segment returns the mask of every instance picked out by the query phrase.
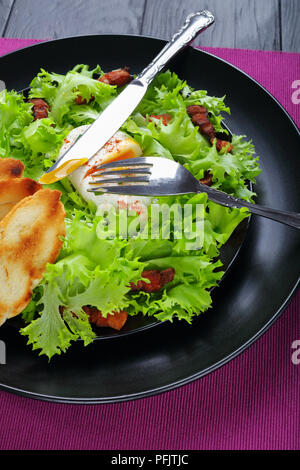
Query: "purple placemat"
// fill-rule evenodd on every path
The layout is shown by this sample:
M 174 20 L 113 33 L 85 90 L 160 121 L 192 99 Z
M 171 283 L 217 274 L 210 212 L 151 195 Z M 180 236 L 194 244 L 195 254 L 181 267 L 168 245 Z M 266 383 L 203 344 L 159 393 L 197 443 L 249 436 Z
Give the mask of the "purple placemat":
M 107 405 L 65 405 L 41 402 L 17 396 L 0 391 L 0 449 L 49 450 L 63 449 L 130 450 L 253 449 L 300 449 L 300 350 L 300 328 L 300 295 L 298 294 L 277 322 L 257 342 L 241 355 L 215 372 L 186 386 L 161 395 L 127 403 Z M 265 86 L 284 106 L 299 126 L 300 122 L 300 58 L 298 54 L 290 53 L 204 48 L 239 67 Z M 0 55 L 37 42 L 37 40 L 0 39 Z

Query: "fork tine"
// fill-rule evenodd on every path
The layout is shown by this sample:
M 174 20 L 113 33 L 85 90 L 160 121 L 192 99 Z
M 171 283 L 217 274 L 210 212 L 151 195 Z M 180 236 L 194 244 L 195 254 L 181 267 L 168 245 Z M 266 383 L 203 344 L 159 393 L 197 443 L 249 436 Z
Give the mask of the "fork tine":
M 99 192 L 115 194 L 122 194 L 138 196 L 138 195 L 143 196 L 147 196 L 152 195 L 145 190 L 149 186 L 147 185 L 139 185 L 127 186 L 123 185 L 121 186 L 115 185 L 117 186 L 110 186 L 108 187 L 102 186 L 94 188 L 91 188 L 86 191 L 90 192 L 95 193 Z
M 145 182 L 145 183 L 149 182 L 149 176 L 136 176 L 138 177 L 131 176 L 133 177 L 118 178 L 120 177 L 112 178 L 102 178 L 99 180 L 93 181 L 89 183 L 92 185 L 97 184 L 101 185 L 105 185 L 109 183 L 118 183 L 116 184 L 123 183 L 127 183 L 131 184 L 134 183 Z
M 140 157 L 138 158 L 133 158 L 115 161 L 103 164 L 97 166 L 97 168 L 102 169 L 108 168 L 106 169 L 108 169 L 131 166 L 138 166 L 140 165 L 153 166 L 153 164 L 150 160 L 149 157 Z
M 95 172 L 90 175 L 92 177 L 102 176 L 104 177 L 108 175 L 128 174 L 151 174 L 151 169 L 149 168 L 144 168 L 118 169 L 111 169 L 106 170 L 104 168 L 102 172 L 100 167 L 99 171 Z

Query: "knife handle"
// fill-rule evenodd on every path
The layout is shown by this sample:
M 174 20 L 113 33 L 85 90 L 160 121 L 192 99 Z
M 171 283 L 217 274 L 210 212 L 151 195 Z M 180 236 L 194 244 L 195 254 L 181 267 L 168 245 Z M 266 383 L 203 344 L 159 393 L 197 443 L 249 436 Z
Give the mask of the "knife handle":
M 204 9 L 203 11 L 191 14 L 187 18 L 182 28 L 174 35 L 170 41 L 147 67 L 138 75 L 137 80 L 139 80 L 147 85 L 149 85 L 154 78 L 171 59 L 186 46 L 201 32 L 214 23 L 214 17 L 212 13 Z

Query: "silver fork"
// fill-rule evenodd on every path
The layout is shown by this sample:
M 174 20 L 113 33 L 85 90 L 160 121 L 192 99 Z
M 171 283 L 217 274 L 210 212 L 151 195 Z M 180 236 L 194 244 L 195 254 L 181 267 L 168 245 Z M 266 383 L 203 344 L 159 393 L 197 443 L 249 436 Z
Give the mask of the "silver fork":
M 93 173 L 92 178 L 90 192 L 100 193 L 109 193 L 140 196 L 159 196 L 180 195 L 192 193 L 200 193 L 205 192 L 210 200 L 223 206 L 234 208 L 239 208 L 246 207 L 250 212 L 296 228 L 300 228 L 300 214 L 265 207 L 247 202 L 205 185 L 201 183 L 185 168 L 175 161 L 159 157 L 141 157 L 112 162 L 97 167 L 98 171 Z

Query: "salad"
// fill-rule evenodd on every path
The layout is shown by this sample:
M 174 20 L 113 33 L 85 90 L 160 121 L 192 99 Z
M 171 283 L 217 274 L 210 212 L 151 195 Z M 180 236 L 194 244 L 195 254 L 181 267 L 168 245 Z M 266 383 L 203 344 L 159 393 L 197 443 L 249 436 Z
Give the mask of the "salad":
M 193 318 L 211 307 L 210 289 L 218 284 L 223 274 L 218 256 L 221 248 L 241 221 L 249 216 L 247 209 L 231 209 L 210 202 L 205 194 L 165 197 L 151 201 L 141 198 L 112 195 L 95 195 L 87 191 L 87 179 L 94 170 L 93 164 L 78 168 L 69 178 L 45 187 L 60 194 L 65 213 L 65 231 L 61 237 L 61 247 L 54 262 L 48 262 L 39 283 L 33 289 L 26 306 L 21 313 L 24 324 L 19 333 L 27 337 L 30 346 L 49 358 L 66 351 L 78 337 L 87 346 L 96 335 L 93 325 L 120 329 L 130 316 L 141 315 L 154 317 L 161 321 L 184 320 L 191 324 Z M 167 71 L 158 75 L 149 88 L 144 98 L 119 131 L 97 154 L 100 162 L 143 155 L 163 157 L 176 160 L 187 168 L 200 181 L 244 200 L 253 202 L 254 193 L 248 189 L 247 181 L 254 182 L 260 171 L 253 145 L 242 136 L 231 135 L 222 127 L 223 113 L 231 113 L 223 98 L 209 96 L 205 90 L 195 90 L 174 73 Z M 64 75 L 43 70 L 32 80 L 28 96 L 12 91 L 3 90 L 0 94 L 0 157 L 20 160 L 25 168 L 24 177 L 37 182 L 42 175 L 115 98 L 131 79 L 128 68 L 106 73 L 98 66 L 92 70 L 86 65 L 77 65 Z M 190 237 L 185 231 L 179 238 L 172 216 L 168 237 L 164 236 L 163 225 L 155 238 L 145 237 L 141 216 L 144 222 L 150 220 L 153 201 L 155 206 L 166 205 L 179 207 L 179 211 L 187 205 L 191 207 L 191 232 L 196 228 L 197 216 L 194 210 L 198 204 L 204 206 L 203 219 L 204 235 L 202 245 L 193 249 L 187 248 Z M 113 212 L 115 219 L 120 220 L 125 210 L 131 221 L 138 215 L 140 219 L 134 236 L 122 233 L 118 230 L 112 235 L 109 216 Z M 102 203 L 110 203 L 110 209 L 105 213 L 99 209 Z M 39 190 L 33 196 L 38 198 Z

